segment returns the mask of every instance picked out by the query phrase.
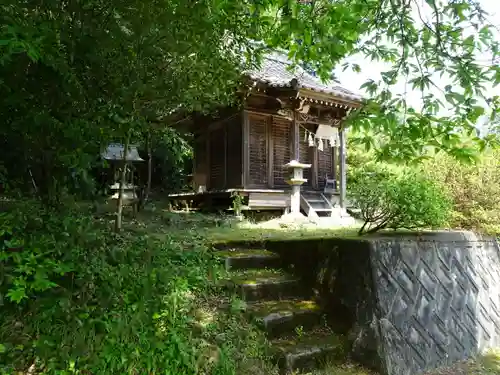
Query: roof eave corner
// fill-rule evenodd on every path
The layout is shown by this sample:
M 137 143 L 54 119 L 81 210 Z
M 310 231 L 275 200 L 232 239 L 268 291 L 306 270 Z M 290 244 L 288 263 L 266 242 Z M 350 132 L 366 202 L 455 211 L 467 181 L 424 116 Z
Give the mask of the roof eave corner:
M 329 106 L 336 107 L 357 109 L 363 106 L 363 102 L 362 98 L 354 97 L 342 96 L 332 93 L 323 92 L 301 87 L 298 91 L 298 97 L 303 98 L 316 103 Z

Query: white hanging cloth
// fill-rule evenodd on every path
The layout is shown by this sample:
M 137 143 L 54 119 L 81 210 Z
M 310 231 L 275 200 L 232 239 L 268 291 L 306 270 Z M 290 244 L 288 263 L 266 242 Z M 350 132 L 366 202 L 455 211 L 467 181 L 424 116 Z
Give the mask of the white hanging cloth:
M 313 137 L 311 133 L 309 133 L 308 136 L 308 141 L 309 147 L 314 147 L 315 145 L 315 143 Z
M 315 135 L 315 137 L 324 140 L 328 141 L 330 143 L 330 147 L 338 147 L 339 143 L 339 141 L 338 128 L 327 125 L 319 125 Z
M 323 151 L 324 150 L 323 139 L 319 138 L 318 139 L 318 149 L 319 151 Z

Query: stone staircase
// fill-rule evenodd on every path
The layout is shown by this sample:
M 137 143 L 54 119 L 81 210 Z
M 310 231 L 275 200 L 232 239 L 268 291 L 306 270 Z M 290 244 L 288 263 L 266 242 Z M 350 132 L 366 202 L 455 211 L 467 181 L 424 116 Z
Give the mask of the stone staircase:
M 331 217 L 334 211 L 334 207 L 332 205 L 330 201 L 323 193 L 319 192 L 301 192 L 301 209 L 305 212 L 306 216 L 311 218 L 326 217 Z
M 229 290 L 238 294 L 246 303 L 246 314 L 265 331 L 270 342 L 273 359 L 283 374 L 289 374 L 312 370 L 320 367 L 327 362 L 344 359 L 343 350 L 344 342 L 326 326 L 322 309 L 314 300 L 311 291 L 304 287 L 300 280 L 282 269 L 282 262 L 278 255 L 264 250 L 256 249 L 231 249 L 233 250 L 216 251 L 214 255 L 224 263 L 231 276 L 225 283 Z

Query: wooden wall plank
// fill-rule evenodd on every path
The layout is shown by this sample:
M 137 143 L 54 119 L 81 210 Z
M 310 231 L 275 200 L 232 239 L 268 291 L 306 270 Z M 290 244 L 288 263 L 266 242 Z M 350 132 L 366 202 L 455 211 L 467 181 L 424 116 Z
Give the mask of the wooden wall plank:
M 272 122 L 273 156 L 272 155 L 273 167 L 273 182 L 274 186 L 289 186 L 285 181 L 287 172 L 284 166 L 287 163 L 291 161 L 292 133 L 291 121 L 283 118 L 273 117 Z
M 242 126 L 242 174 L 241 172 L 242 180 L 242 185 L 244 188 L 248 188 L 250 183 L 249 182 L 249 172 L 250 168 L 249 161 L 249 115 L 247 111 L 242 110 L 241 114 Z
M 267 177 L 268 185 L 270 188 L 274 187 L 273 169 L 274 165 L 274 157 L 273 153 L 274 145 L 274 140 L 272 136 L 272 132 L 273 124 L 272 117 L 268 117 L 266 124 L 266 129 L 267 151 Z
M 226 132 L 227 137 L 226 150 L 226 188 L 239 188 L 243 187 L 242 183 L 243 173 L 243 156 L 242 151 L 243 144 L 242 119 L 242 115 L 239 113 L 228 122 Z
M 267 176 L 267 165 L 268 161 L 267 152 L 267 124 L 269 116 L 263 115 L 250 114 L 249 117 L 249 186 L 255 187 L 260 186 L 267 187 L 268 183 Z

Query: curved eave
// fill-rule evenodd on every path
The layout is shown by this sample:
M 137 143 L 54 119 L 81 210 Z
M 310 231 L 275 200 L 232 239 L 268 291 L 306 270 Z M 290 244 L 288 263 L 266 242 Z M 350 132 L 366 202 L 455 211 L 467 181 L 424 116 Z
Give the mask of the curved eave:
M 349 108 L 353 109 L 362 107 L 364 98 L 341 88 L 335 89 L 337 88 L 320 89 L 306 86 L 302 84 L 294 85 L 290 82 L 281 81 L 281 82 L 265 79 L 258 77 L 247 76 L 253 83 L 253 87 L 250 89 L 258 92 L 267 90 L 267 87 L 271 87 L 281 89 L 291 89 L 297 92 L 297 97 L 309 102 L 332 107 Z M 259 88 L 259 84 L 264 86 L 260 87 Z
M 298 98 L 309 102 L 332 107 L 336 107 L 348 109 L 350 108 L 354 109 L 362 107 L 362 98 L 358 96 L 350 95 L 340 95 L 336 93 L 330 93 L 302 87 L 298 91 Z

